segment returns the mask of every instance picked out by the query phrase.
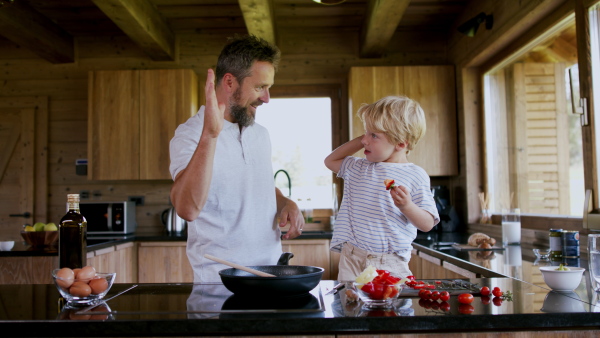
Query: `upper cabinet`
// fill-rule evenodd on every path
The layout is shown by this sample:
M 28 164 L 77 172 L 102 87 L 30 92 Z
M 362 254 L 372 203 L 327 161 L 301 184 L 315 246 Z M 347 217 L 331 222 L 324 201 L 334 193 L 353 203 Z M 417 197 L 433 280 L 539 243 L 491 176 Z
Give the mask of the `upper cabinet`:
M 388 95 L 404 95 L 419 102 L 425 112 L 427 128 L 424 136 L 409 155 L 409 161 L 418 165 L 427 171 L 430 176 L 449 176 L 458 174 L 458 160 L 457 151 L 458 147 L 456 115 L 456 99 L 454 66 L 401 66 L 399 67 L 352 67 L 349 76 L 349 93 L 351 118 L 352 122 L 351 139 L 364 134 L 363 123 L 357 115 L 358 108 L 364 103 L 372 103 Z
M 172 179 L 169 170 L 169 143 L 178 125 L 184 122 L 196 113 L 198 108 L 198 80 L 193 70 L 176 69 L 172 70 L 135 70 L 113 71 L 93 71 L 89 73 L 88 122 L 88 178 L 94 180 L 145 180 Z

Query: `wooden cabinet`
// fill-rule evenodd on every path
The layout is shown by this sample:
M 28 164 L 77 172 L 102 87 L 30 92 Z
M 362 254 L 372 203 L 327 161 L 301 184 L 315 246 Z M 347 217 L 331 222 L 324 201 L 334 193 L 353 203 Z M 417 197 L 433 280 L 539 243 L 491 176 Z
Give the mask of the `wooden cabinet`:
M 93 266 L 98 272 L 116 272 L 115 283 L 138 283 L 137 268 L 137 243 L 133 242 L 130 242 L 94 251 L 88 252 L 87 261 L 87 265 Z
M 90 71 L 89 76 L 88 119 L 88 178 L 95 180 L 138 180 L 171 179 L 169 171 L 169 143 L 177 126 L 197 112 L 198 106 L 198 80 L 193 70 L 175 69 L 173 70 L 134 70 L 112 71 Z
M 329 240 L 325 239 L 311 239 L 307 240 L 299 239 L 294 240 L 286 240 L 282 241 L 282 247 L 284 252 L 291 252 L 295 255 L 290 261 L 290 265 L 294 265 L 315 266 L 325 268 L 322 278 L 324 280 L 334 279 L 338 277 L 336 272 L 335 277 L 331 277 Z
M 172 242 L 138 242 L 138 273 L 139 283 L 193 283 L 193 272 L 186 253 L 186 241 L 174 241 Z
M 401 67 L 352 67 L 349 76 L 349 87 L 350 109 L 352 121 L 351 139 L 364 134 L 363 123 L 357 115 L 358 108 L 364 103 L 372 103 L 388 95 L 404 95 L 419 102 L 425 112 L 427 128 L 426 133 L 409 155 L 409 161 L 421 166 L 431 176 L 458 175 L 458 158 L 457 151 L 458 147 L 456 113 L 456 99 L 454 66 L 403 66 Z

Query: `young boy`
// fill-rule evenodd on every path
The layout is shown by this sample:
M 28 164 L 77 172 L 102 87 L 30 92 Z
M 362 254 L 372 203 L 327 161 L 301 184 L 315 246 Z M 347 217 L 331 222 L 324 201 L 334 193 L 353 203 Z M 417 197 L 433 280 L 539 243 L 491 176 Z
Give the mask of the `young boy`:
M 358 113 L 364 124 L 365 134 L 346 143 L 333 151 L 325 160 L 325 165 L 345 181 L 343 201 L 336 222 L 330 249 L 337 251 L 341 248 L 338 281 L 352 281 L 369 265 L 386 270 L 399 277 L 406 277 L 412 274 L 408 266 L 412 249 L 412 241 L 416 238 L 417 229 L 426 232 L 432 229 L 439 221 L 439 216 L 431 193 L 429 176 L 423 169 L 409 162 L 407 156 L 424 134 L 426 127 L 424 112 L 418 103 L 406 97 L 387 96 L 372 104 L 361 106 Z M 384 181 L 390 179 L 395 180 L 395 185 L 387 191 Z M 350 156 L 363 148 L 366 159 Z

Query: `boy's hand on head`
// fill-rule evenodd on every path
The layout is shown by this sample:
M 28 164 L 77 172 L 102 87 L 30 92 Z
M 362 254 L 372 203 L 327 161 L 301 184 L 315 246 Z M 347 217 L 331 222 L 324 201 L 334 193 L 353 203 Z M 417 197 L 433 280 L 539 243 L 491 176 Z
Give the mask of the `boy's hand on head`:
M 412 201 L 409 189 L 407 187 L 399 185 L 400 186 L 394 186 L 394 187 L 390 189 L 390 193 L 394 202 L 395 205 L 401 210 L 407 206 L 412 203 Z

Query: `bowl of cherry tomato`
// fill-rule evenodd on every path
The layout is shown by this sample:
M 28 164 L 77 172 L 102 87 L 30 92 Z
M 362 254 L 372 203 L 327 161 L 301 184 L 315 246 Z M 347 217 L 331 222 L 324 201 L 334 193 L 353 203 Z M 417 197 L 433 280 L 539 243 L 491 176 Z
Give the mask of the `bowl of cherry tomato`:
M 389 308 L 393 307 L 393 300 L 399 296 L 402 290 L 403 285 L 399 283 L 394 284 L 384 283 L 375 283 L 371 282 L 367 283 L 355 283 L 353 285 L 356 292 L 366 308 L 375 308 L 379 309 L 384 308 Z

